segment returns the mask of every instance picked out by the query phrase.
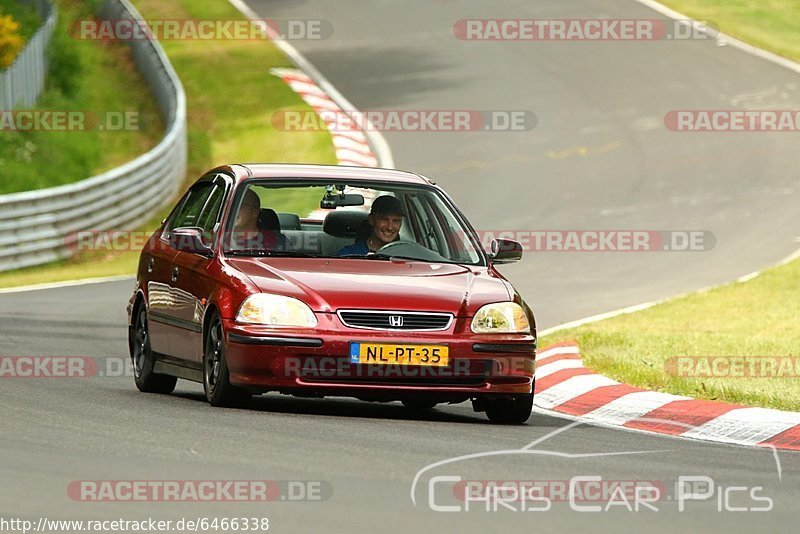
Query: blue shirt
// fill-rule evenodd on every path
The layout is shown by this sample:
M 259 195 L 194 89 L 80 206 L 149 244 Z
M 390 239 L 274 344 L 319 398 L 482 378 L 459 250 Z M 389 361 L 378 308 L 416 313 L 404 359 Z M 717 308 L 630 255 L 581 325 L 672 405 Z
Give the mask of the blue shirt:
M 342 248 L 337 252 L 337 256 L 354 255 L 367 255 L 370 251 L 366 243 L 366 239 L 361 240 L 357 240 L 354 244 L 346 246 Z

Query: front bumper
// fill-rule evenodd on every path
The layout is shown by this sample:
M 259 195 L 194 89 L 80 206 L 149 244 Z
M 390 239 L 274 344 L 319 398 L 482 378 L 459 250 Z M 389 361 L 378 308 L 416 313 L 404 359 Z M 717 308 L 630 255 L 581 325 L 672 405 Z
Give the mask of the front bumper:
M 313 396 L 350 396 L 387 400 L 420 395 L 432 396 L 442 401 L 449 400 L 457 401 L 480 396 L 524 395 L 532 393 L 536 344 L 536 336 L 528 334 L 478 335 L 468 330 L 468 321 L 455 321 L 447 331 L 429 332 L 378 331 L 345 327 L 335 314 L 317 314 L 319 323 L 316 329 L 279 329 L 240 324 L 232 320 L 222 321 L 227 339 L 226 357 L 232 383 L 256 392 L 274 391 Z M 352 364 L 349 355 L 351 342 L 448 345 L 450 362 L 444 367 Z

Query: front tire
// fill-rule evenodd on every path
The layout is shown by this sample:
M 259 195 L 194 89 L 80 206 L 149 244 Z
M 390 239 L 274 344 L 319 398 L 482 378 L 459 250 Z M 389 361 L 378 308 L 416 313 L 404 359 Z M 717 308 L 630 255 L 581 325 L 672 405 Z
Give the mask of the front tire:
M 143 392 L 167 394 L 172 392 L 176 385 L 177 377 L 154 373 L 155 358 L 150 345 L 149 331 L 146 308 L 143 302 L 139 304 L 134 321 L 133 333 L 129 348 L 133 366 L 135 383 L 138 389 Z
M 206 399 L 212 406 L 223 407 L 236 407 L 246 405 L 252 396 L 247 391 L 231 385 L 229 372 L 227 364 L 223 327 L 219 315 L 215 314 L 211 319 L 206 335 L 203 362 L 203 382 Z
M 486 406 L 486 412 L 487 416 L 492 423 L 499 424 L 524 424 L 530 417 L 532 410 L 534 396 L 532 392 L 531 394 L 508 398 L 495 399 L 488 402 Z

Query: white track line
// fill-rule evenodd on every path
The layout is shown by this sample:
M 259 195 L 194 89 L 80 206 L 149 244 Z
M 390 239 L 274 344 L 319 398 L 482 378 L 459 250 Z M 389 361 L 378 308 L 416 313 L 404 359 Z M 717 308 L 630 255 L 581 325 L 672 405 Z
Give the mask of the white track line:
M 77 279 L 60 282 L 46 283 L 0 289 L 0 294 L 15 293 L 48 289 L 94 284 L 119 281 L 122 280 L 135 280 L 135 275 L 117 275 L 115 276 L 102 277 L 83 279 Z
M 791 60 L 744 42 L 727 34 L 720 32 L 717 37 L 718 41 L 723 44 L 732 46 L 757 57 L 772 62 L 800 74 L 800 64 Z M 640 3 L 672 19 L 683 21 L 693 19 L 660 3 L 653 0 L 635 0 Z
M 591 316 L 581 319 L 561 324 L 544 330 L 538 333 L 539 337 L 548 335 L 558 331 L 576 327 L 586 324 L 600 321 L 622 315 L 641 311 L 656 305 L 684 295 L 682 294 L 668 299 L 664 299 L 631 306 Z

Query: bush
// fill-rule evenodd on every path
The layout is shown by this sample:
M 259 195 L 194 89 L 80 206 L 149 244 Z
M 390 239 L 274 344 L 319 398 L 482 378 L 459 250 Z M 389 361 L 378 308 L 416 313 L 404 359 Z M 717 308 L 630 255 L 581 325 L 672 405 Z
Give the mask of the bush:
M 52 37 L 48 49 L 48 71 L 47 82 L 50 88 L 54 88 L 67 97 L 72 97 L 76 92 L 83 68 L 79 51 L 76 42 L 68 37 L 64 25 L 60 23 Z
M 0 69 L 5 69 L 11 66 L 19 53 L 23 49 L 25 42 L 24 38 L 19 34 L 20 24 L 10 15 L 3 15 L 0 12 Z

